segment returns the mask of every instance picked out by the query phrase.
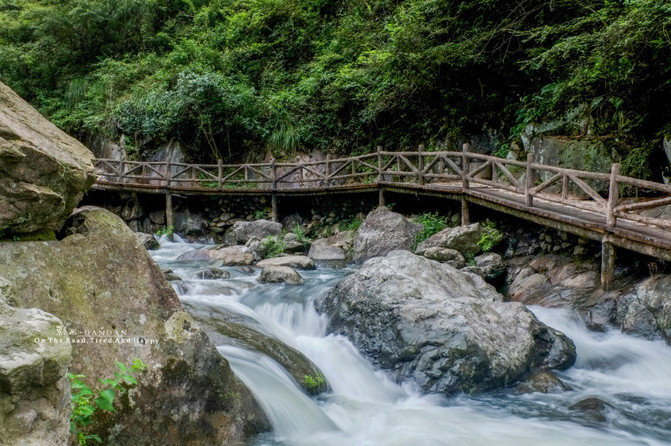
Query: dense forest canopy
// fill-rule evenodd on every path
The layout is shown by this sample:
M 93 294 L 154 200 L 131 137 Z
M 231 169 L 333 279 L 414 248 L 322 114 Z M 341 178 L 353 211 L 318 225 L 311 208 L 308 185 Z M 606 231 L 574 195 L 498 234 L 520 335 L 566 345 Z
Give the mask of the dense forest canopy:
M 193 159 L 238 159 L 251 153 L 261 157 L 269 150 L 277 154 L 313 149 L 349 154 L 381 145 L 389 149 L 408 148 L 423 143 L 433 146 L 471 134 L 491 133 L 502 154 L 528 124 L 560 118 L 573 111 L 589 127 L 565 125 L 561 130 L 567 134 L 584 132 L 607 141 L 643 173 L 645 164 L 671 129 L 671 1 L 662 0 L 51 0 L 0 0 L 0 78 L 65 130 L 88 142 L 95 138 L 117 140 L 123 135 L 130 151 L 141 152 L 172 137 L 184 142 Z

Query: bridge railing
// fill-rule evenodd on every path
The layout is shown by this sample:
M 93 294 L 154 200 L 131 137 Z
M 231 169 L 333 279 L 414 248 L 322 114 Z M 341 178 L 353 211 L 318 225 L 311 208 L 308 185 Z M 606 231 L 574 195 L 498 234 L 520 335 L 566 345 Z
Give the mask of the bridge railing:
M 671 203 L 671 185 L 636 179 L 620 175 L 620 164 L 614 164 L 610 173 L 590 172 L 535 163 L 531 154 L 525 162 L 471 152 L 467 143 L 461 151 L 426 151 L 422 145 L 417 151 L 391 152 L 378 147 L 376 152 L 363 155 L 333 159 L 329 156 L 319 161 L 288 163 L 223 164 L 221 160 L 216 164 L 197 164 L 99 159 L 95 160 L 99 184 L 171 191 L 211 191 L 242 190 L 265 192 L 302 189 L 323 190 L 370 186 L 382 187 L 392 185 L 429 188 L 444 186 L 459 187 L 465 194 L 485 190 L 491 193 L 524 195 L 524 205 L 533 209 L 535 199 L 576 207 L 606 217 L 608 226 L 615 226 L 617 217 L 671 229 L 671 221 L 654 210 Z

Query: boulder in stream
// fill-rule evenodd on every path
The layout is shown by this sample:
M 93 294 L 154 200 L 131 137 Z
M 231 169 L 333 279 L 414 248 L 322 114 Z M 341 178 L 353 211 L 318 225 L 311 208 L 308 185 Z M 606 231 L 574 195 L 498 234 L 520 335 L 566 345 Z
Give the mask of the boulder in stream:
M 283 343 L 277 339 L 245 325 L 245 321 L 219 308 L 197 303 L 185 303 L 186 309 L 208 335 L 215 345 L 232 345 L 259 352 L 271 358 L 282 365 L 302 388 L 310 394 L 314 395 L 327 391 L 329 387 L 318 367 L 299 351 Z
M 368 214 L 356 233 L 353 246 L 353 260 L 363 260 L 378 256 L 382 256 L 394 250 L 401 249 L 411 249 L 417 235 L 422 230 L 422 225 L 411 221 L 402 215 L 391 211 L 386 207 L 382 206 Z
M 228 230 L 225 236 L 225 241 L 230 244 L 244 244 L 253 237 L 256 237 L 261 240 L 269 236 L 273 236 L 282 237 L 282 224 L 280 223 L 263 219 L 249 222 L 247 221 L 238 221 Z
M 306 256 L 294 255 L 285 255 L 263 260 L 257 263 L 256 266 L 260 268 L 264 268 L 268 266 L 286 266 L 299 269 L 307 270 L 311 270 L 315 269 L 315 265 L 312 259 Z
M 485 228 L 477 222 L 470 225 L 444 229 L 418 244 L 415 253 L 423 256 L 428 249 L 437 247 L 453 249 L 458 251 L 463 255 L 476 255 L 482 250 L 478 243 L 482 238 L 485 233 Z
M 319 309 L 329 317 L 329 332 L 344 335 L 379 367 L 392 371 L 398 381 L 413 379 L 423 391 L 451 394 L 461 392 L 473 393 L 510 385 L 540 370 L 567 368 L 575 362 L 575 346 L 564 334 L 543 324 L 523 304 L 503 302 L 503 297 L 480 277 L 405 251 L 394 251 L 386 256 L 368 260 L 359 271 L 342 280 L 319 305 Z
M 294 268 L 287 266 L 270 266 L 264 266 L 258 280 L 261 283 L 276 283 L 299 284 L 303 283 L 303 279 L 300 275 Z
M 6 243 L 0 244 L 0 275 L 8 281 L 3 293 L 14 306 L 22 308 L 39 308 L 58 317 L 73 336 L 71 373 L 86 375 L 88 384 L 98 388 L 100 378 L 114 377 L 117 361 L 129 364 L 137 357 L 147 364 L 147 370 L 137 377 L 138 385 L 133 387 L 129 397 L 116 402 L 116 412 L 98 412 L 90 429 L 100 435 L 105 445 L 156 444 L 183 444 L 198 445 L 231 444 L 268 428 L 267 420 L 250 393 L 234 376 L 227 362 L 185 310 L 159 268 L 120 217 L 101 209 L 83 207 L 66 222 L 65 238 L 59 241 Z
M 221 261 L 223 266 L 251 265 L 255 258 L 253 252 L 245 246 L 223 246 L 219 245 L 214 247 L 203 248 L 187 252 L 179 256 L 176 260 L 181 261 L 193 260 L 196 261 Z

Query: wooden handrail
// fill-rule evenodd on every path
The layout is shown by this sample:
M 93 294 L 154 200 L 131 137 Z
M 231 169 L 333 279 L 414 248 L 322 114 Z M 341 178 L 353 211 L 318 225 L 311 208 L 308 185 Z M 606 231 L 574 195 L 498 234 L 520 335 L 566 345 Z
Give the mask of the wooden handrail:
M 277 163 L 274 159 L 269 163 L 225 164 L 220 160 L 215 164 L 192 164 L 180 162 L 131 161 L 107 159 L 96 159 L 94 164 L 98 171 L 98 184 L 124 187 L 141 186 L 146 189 L 205 191 L 244 187 L 249 191 L 276 191 L 308 188 L 326 190 L 366 185 L 380 188 L 384 185 L 397 184 L 425 188 L 460 180 L 461 192 L 466 194 L 484 187 L 523 195 L 526 207 L 533 208 L 536 199 L 592 210 L 606 219 L 609 227 L 615 227 L 618 217 L 650 223 L 651 217 L 642 217 L 634 212 L 671 204 L 671 185 L 622 176 L 616 164 L 610 173 L 591 172 L 535 163 L 531 155 L 524 162 L 471 152 L 469 144 L 464 144 L 461 152 L 449 151 L 426 151 L 422 144 L 416 152 L 404 151 L 399 152 L 385 151 L 380 147 L 372 153 L 342 158 L 327 157 L 324 161 Z M 619 197 L 622 187 L 646 191 L 657 195 L 648 200 L 635 200 L 631 197 Z

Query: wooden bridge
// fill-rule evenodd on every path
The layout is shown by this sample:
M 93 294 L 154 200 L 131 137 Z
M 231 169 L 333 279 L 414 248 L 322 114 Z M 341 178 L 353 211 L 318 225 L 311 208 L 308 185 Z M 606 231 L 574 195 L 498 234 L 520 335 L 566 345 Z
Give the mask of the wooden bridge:
M 655 216 L 660 207 L 671 203 L 671 185 L 641 180 L 620 175 L 620 165 L 614 163 L 610 173 L 587 172 L 534 163 L 532 154 L 525 162 L 500 158 L 471 152 L 467 143 L 461 152 L 428 152 L 421 145 L 416 152 L 387 152 L 378 147 L 377 152 L 358 156 L 301 163 L 267 163 L 234 165 L 218 164 L 196 164 L 95 159 L 98 178 L 93 189 L 165 194 L 166 201 L 166 219 L 169 226 L 172 222 L 172 195 L 266 195 L 271 197 L 273 220 L 278 218 L 277 196 L 309 196 L 341 193 L 378 192 L 380 204 L 384 205 L 386 191 L 429 195 L 461 200 L 463 225 L 469 223 L 468 203 L 476 204 L 602 243 L 601 283 L 605 290 L 612 284 L 616 246 L 666 260 L 671 260 L 671 221 Z

